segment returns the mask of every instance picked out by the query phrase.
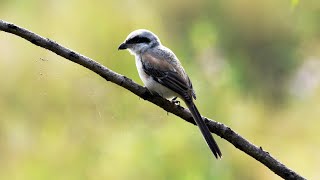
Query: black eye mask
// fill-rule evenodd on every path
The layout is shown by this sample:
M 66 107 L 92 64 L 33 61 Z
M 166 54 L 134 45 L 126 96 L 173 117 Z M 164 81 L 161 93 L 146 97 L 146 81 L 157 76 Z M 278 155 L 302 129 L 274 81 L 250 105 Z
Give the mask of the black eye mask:
M 126 44 L 132 44 L 145 43 L 149 43 L 152 41 L 150 39 L 145 37 L 135 36 L 134 38 L 127 40 Z

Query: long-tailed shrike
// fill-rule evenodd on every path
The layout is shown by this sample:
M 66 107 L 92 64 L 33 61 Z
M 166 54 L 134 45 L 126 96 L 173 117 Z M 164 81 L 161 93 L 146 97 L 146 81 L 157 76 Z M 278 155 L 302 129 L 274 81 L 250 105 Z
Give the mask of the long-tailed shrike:
M 196 95 L 191 82 L 180 62 L 173 52 L 169 49 L 162 45 L 158 37 L 150 31 L 142 29 L 140 29 L 130 33 L 124 42 L 117 48 L 120 50 L 128 49 L 130 53 L 134 55 L 138 72 L 141 79 L 150 92 L 156 93 L 165 98 L 179 97 L 183 100 L 189 109 L 194 119 L 212 152 L 216 158 L 221 158 L 222 156 L 221 152 L 217 144 L 213 138 L 208 128 L 204 122 L 192 99 L 196 99 Z

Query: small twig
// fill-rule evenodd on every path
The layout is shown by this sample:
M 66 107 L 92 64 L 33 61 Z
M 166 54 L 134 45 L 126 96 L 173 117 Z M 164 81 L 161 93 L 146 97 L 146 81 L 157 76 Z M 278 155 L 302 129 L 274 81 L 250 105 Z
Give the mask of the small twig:
M 130 79 L 109 69 L 95 61 L 76 52 L 66 48 L 47 38 L 44 38 L 30 31 L 7 22 L 0 20 L 0 30 L 14 34 L 27 40 L 36 45 L 49 50 L 65 58 L 83 66 L 98 74 L 106 80 L 121 86 L 142 98 L 153 103 L 167 111 L 172 113 L 193 124 L 195 124 L 189 111 L 181 107 L 174 104 L 169 101 L 158 96 L 155 96 L 149 93 L 147 89 L 139 85 Z M 245 139 L 228 127 L 222 124 L 204 117 L 206 123 L 211 131 L 234 145 L 234 146 L 260 162 L 266 166 L 272 171 L 284 179 L 306 179 L 287 167 L 261 148 L 254 145 Z

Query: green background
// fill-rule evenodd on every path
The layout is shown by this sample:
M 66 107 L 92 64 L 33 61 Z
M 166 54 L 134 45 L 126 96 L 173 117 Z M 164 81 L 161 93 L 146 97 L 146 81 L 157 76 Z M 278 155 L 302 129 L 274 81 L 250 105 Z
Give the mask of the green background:
M 111 69 L 141 83 L 135 68 L 134 57 L 127 52 L 117 50 L 119 45 L 131 31 L 142 28 L 149 29 L 159 36 L 163 44 L 173 50 L 184 66 L 192 81 L 197 94 L 196 104 L 203 115 L 225 124 L 256 145 L 261 147 L 289 167 L 309 179 L 319 179 L 320 113 L 320 4 L 318 0 L 301 1 L 279 0 L 260 1 L 248 0 L 151 1 L 147 0 L 92 1 L 76 0 L 63 1 L 59 0 L 0 0 L 0 19 L 14 23 L 55 41 L 84 55 L 94 59 Z M 30 179 L 34 180 L 55 179 L 77 180 L 82 179 L 175 179 L 179 180 L 222 179 L 281 179 L 264 166 L 219 137 L 215 136 L 224 156 L 222 160 L 215 160 L 196 127 L 139 98 L 128 91 L 102 79 L 97 75 L 84 68 L 11 34 L 0 32 L 0 179 Z

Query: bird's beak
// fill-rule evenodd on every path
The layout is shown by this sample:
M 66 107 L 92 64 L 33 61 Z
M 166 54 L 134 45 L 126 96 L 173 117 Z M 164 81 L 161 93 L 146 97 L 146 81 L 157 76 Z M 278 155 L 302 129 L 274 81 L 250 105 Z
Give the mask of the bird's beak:
M 124 42 L 123 44 L 122 42 L 118 48 L 118 50 L 124 50 L 128 48 L 126 43 Z

